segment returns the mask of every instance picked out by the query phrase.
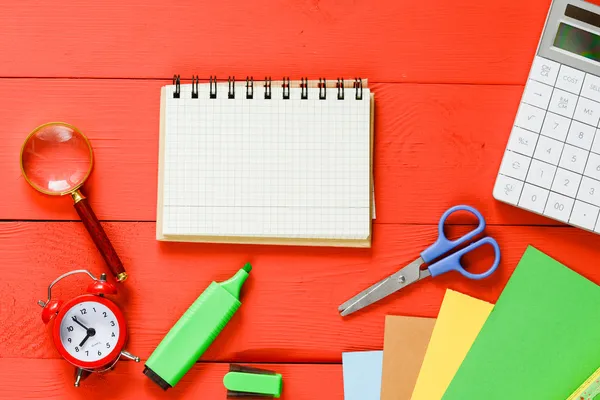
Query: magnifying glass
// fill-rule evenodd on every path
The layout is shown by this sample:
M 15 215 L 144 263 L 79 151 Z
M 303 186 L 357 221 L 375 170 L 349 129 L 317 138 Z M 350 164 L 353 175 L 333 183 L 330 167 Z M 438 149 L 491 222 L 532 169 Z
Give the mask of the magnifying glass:
M 35 189 L 44 194 L 58 196 L 70 194 L 74 201 L 74 206 L 82 221 L 113 275 L 122 283 L 128 276 L 116 252 L 91 207 L 86 197 L 81 193 L 80 189 L 92 171 L 93 165 L 93 153 L 91 145 L 86 136 L 72 125 L 59 122 L 54 122 L 42 125 L 38 127 L 28 135 L 22 147 L 20 161 L 22 172 L 27 182 Z

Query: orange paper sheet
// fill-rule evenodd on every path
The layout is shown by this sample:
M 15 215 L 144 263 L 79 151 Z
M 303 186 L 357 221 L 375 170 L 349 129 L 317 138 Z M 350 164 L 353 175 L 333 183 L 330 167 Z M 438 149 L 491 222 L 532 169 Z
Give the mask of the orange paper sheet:
M 441 400 L 445 392 L 493 308 L 492 304 L 451 290 L 447 290 L 428 346 L 411 400 Z
M 424 318 L 397 316 L 387 316 L 385 324 L 384 349 L 382 379 L 381 400 L 410 400 L 427 348 L 436 320 L 431 318 Z

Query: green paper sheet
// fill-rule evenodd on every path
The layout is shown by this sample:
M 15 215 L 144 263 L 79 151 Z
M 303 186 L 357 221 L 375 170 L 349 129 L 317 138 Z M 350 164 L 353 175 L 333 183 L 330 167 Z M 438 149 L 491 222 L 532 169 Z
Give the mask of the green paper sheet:
M 526 251 L 493 310 L 444 395 L 443 400 L 564 400 L 597 369 L 600 362 L 600 287 L 534 248 L 530 246 Z M 588 261 L 597 264 L 597 259 Z

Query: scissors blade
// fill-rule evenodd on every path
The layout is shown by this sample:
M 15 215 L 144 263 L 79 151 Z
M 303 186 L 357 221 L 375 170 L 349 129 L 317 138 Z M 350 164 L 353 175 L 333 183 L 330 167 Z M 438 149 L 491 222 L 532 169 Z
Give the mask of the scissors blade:
M 368 306 L 413 283 L 430 275 L 429 270 L 421 270 L 420 266 L 424 263 L 423 259 L 420 257 L 394 274 L 373 285 L 352 298 L 341 305 L 338 309 L 342 316 L 346 316 Z

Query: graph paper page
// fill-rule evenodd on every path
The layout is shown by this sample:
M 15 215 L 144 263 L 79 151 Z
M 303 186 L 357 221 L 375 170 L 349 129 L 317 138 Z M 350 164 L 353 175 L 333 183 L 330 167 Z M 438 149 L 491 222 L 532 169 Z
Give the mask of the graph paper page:
M 208 85 L 200 85 L 198 98 L 191 98 L 192 85 L 181 85 L 180 98 L 173 98 L 174 86 L 167 86 L 164 116 L 164 131 L 162 229 L 164 235 L 193 236 L 314 239 L 365 239 L 369 237 L 371 220 L 370 155 L 370 93 L 364 88 L 362 100 L 356 100 L 354 89 L 347 89 L 343 100 L 337 100 L 337 89 L 328 88 L 326 100 L 319 99 L 319 89 L 308 89 L 308 99 L 301 99 L 301 88 L 291 88 L 290 99 L 284 101 L 281 87 L 272 87 L 272 99 L 264 99 L 264 90 L 260 84 L 255 84 L 254 98 L 247 99 L 244 84 L 238 82 L 234 99 L 227 98 L 228 84 L 218 84 L 216 99 L 210 99 Z

